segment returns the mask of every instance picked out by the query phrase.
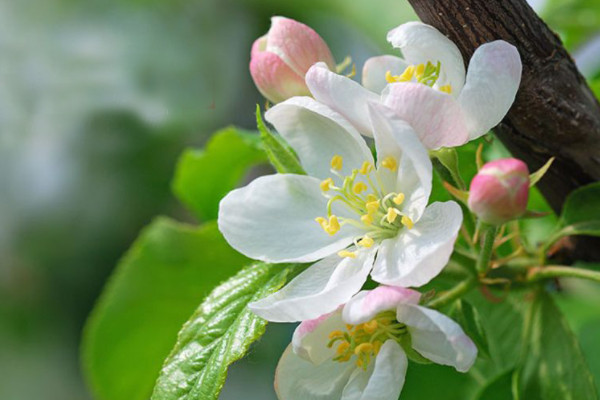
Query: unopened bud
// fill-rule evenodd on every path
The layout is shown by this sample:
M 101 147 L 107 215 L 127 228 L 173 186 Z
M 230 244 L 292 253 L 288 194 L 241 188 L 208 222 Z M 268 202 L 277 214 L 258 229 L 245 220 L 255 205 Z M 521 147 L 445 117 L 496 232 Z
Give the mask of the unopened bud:
M 525 213 L 529 194 L 529 172 L 525 163 L 517 159 L 509 158 L 492 161 L 483 166 L 471 182 L 468 203 L 470 210 L 478 216 L 480 220 L 489 224 L 498 225 L 519 217 Z
M 277 103 L 294 96 L 311 95 L 305 81 L 305 74 L 312 65 L 318 62 L 325 62 L 330 69 L 335 70 L 335 62 L 328 46 L 318 34 L 311 28 L 297 21 L 282 17 L 273 17 L 271 21 L 271 27 L 268 33 L 255 41 L 251 51 L 250 72 L 255 83 L 260 92 L 271 102 Z

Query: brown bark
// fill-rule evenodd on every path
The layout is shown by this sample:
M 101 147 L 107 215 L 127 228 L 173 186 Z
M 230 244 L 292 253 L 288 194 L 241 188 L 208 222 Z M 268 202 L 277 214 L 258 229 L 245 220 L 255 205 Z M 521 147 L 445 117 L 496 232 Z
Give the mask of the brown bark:
M 481 44 L 498 39 L 504 40 L 516 46 L 521 56 L 523 64 L 522 82 L 514 104 L 500 125 L 494 129 L 497 136 L 515 156 L 524 160 L 532 171 L 537 169 L 551 157 L 556 156 L 556 162 L 538 186 L 553 209 L 559 213 L 566 197 L 572 190 L 589 183 L 600 180 L 600 105 L 576 67 L 560 40 L 536 14 L 524 0 L 408 0 L 422 21 L 435 27 L 455 42 L 466 60 L 470 59 L 475 49 Z M 600 246 L 583 245 L 583 240 L 576 250 L 577 257 L 600 260 Z

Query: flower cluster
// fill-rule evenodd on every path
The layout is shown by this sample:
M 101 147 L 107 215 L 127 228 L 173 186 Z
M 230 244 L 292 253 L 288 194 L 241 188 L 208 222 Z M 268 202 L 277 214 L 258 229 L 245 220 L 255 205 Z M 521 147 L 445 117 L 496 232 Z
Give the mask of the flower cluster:
M 414 289 L 429 283 L 447 265 L 463 220 L 461 208 L 455 201 L 429 203 L 432 186 L 432 166 L 427 149 L 457 146 L 484 134 L 504 117 L 515 98 L 521 75 L 521 63 L 517 49 L 502 40 L 484 44 L 475 51 L 466 72 L 461 54 L 454 43 L 432 27 L 418 22 L 405 23 L 387 34 L 391 44 L 402 51 L 404 59 L 388 55 L 368 59 L 363 68 L 362 85 L 334 71 L 335 63 L 325 42 L 308 26 L 276 16 L 268 34 L 254 42 L 250 70 L 260 92 L 275 104 L 264 115 L 295 152 L 307 175 L 277 174 L 257 178 L 248 185 L 230 192 L 220 203 L 218 226 L 231 246 L 251 258 L 273 263 L 297 262 L 313 264 L 276 293 L 250 304 L 251 311 L 268 320 L 279 322 L 301 322 L 279 364 L 276 376 L 276 390 L 280 399 L 398 399 L 409 359 L 420 359 L 451 366 L 464 373 L 474 363 L 478 349 L 457 324 L 439 312 L 420 305 L 421 295 Z M 468 202 L 492 223 L 524 213 L 523 192 L 500 199 L 490 199 L 490 192 L 481 188 Z M 521 169 L 514 174 L 504 168 L 505 163 L 491 168 L 474 184 L 476 188 L 522 178 Z M 360 291 L 369 277 L 381 286 L 369 291 Z M 376 158 L 364 137 L 373 137 Z M 497 217 L 499 207 L 505 212 Z

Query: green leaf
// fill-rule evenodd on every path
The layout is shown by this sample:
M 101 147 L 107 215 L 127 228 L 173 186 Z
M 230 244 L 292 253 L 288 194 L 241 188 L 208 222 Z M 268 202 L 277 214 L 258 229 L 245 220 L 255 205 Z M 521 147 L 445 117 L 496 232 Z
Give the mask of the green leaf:
M 267 155 L 271 163 L 278 173 L 289 173 L 305 175 L 306 174 L 297 157 L 287 145 L 278 137 L 273 134 L 264 124 L 261 114 L 260 106 L 257 104 L 256 113 L 257 127 L 260 133 L 261 139 Z
M 592 400 L 598 400 L 598 393 L 594 382 L 576 338 L 570 329 L 565 319 L 550 296 L 544 292 L 540 292 L 531 306 L 530 317 L 528 324 L 527 346 L 523 354 L 523 365 L 519 373 L 518 385 L 521 399 L 532 400 L 540 399 L 547 400 L 581 399 Z
M 215 133 L 203 150 L 188 149 L 181 156 L 177 166 L 172 186 L 173 192 L 200 220 L 205 221 L 214 220 L 217 216 L 219 202 L 227 193 L 238 185 L 250 167 L 267 162 L 266 154 L 260 147 L 260 143 L 256 134 L 241 131 L 233 127 L 229 127 Z
M 513 400 L 513 377 L 515 372 L 514 368 L 507 371 L 494 378 L 485 384 L 475 396 L 474 400 Z
M 253 314 L 247 307 L 248 303 L 274 292 L 284 285 L 292 273 L 294 266 L 287 266 L 258 263 L 244 269 L 214 290 L 200 306 L 180 331 L 176 345 L 164 365 L 152 396 L 152 400 L 206 400 L 217 399 L 226 377 L 228 366 L 246 353 L 251 343 L 257 340 L 265 331 L 266 321 Z
M 592 184 L 582 187 L 570 193 L 566 200 L 562 210 L 560 221 L 563 225 L 570 225 L 593 220 L 600 221 L 600 181 Z
M 582 235 L 593 236 L 600 236 L 600 220 L 595 220 L 593 221 L 582 222 L 567 226 L 559 230 L 559 231 L 552 235 L 548 242 L 550 244 L 554 243 L 559 239 L 566 236 Z
M 460 299 L 455 302 L 450 314 L 453 319 L 459 323 L 465 332 L 473 341 L 479 350 L 480 354 L 490 357 L 488 340 L 478 312 L 470 303 L 463 299 Z
M 220 234 L 214 222 L 197 228 L 164 218 L 157 218 L 150 226 L 146 227 L 117 267 L 94 309 L 85 327 L 82 348 L 83 370 L 96 398 L 100 400 L 145 400 L 149 397 L 164 360 L 173 346 L 180 328 L 202 299 L 219 282 L 233 274 L 249 260 L 230 248 Z

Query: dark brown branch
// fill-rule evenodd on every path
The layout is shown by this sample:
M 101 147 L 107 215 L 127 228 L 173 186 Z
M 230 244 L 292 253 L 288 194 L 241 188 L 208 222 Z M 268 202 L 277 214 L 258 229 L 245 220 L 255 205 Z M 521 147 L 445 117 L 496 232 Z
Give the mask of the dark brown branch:
M 408 0 L 422 21 L 434 26 L 456 43 L 467 61 L 479 45 L 497 39 L 502 39 L 518 47 L 523 63 L 523 73 L 521 85 L 515 102 L 506 117 L 495 130 L 496 135 L 515 156 L 526 161 L 531 171 L 537 169 L 551 157 L 556 156 L 555 164 L 538 185 L 552 208 L 558 213 L 566 197 L 572 190 L 589 183 L 600 180 L 600 106 L 559 39 L 535 13 L 524 0 Z M 578 246 L 578 257 L 600 259 L 600 246 Z

